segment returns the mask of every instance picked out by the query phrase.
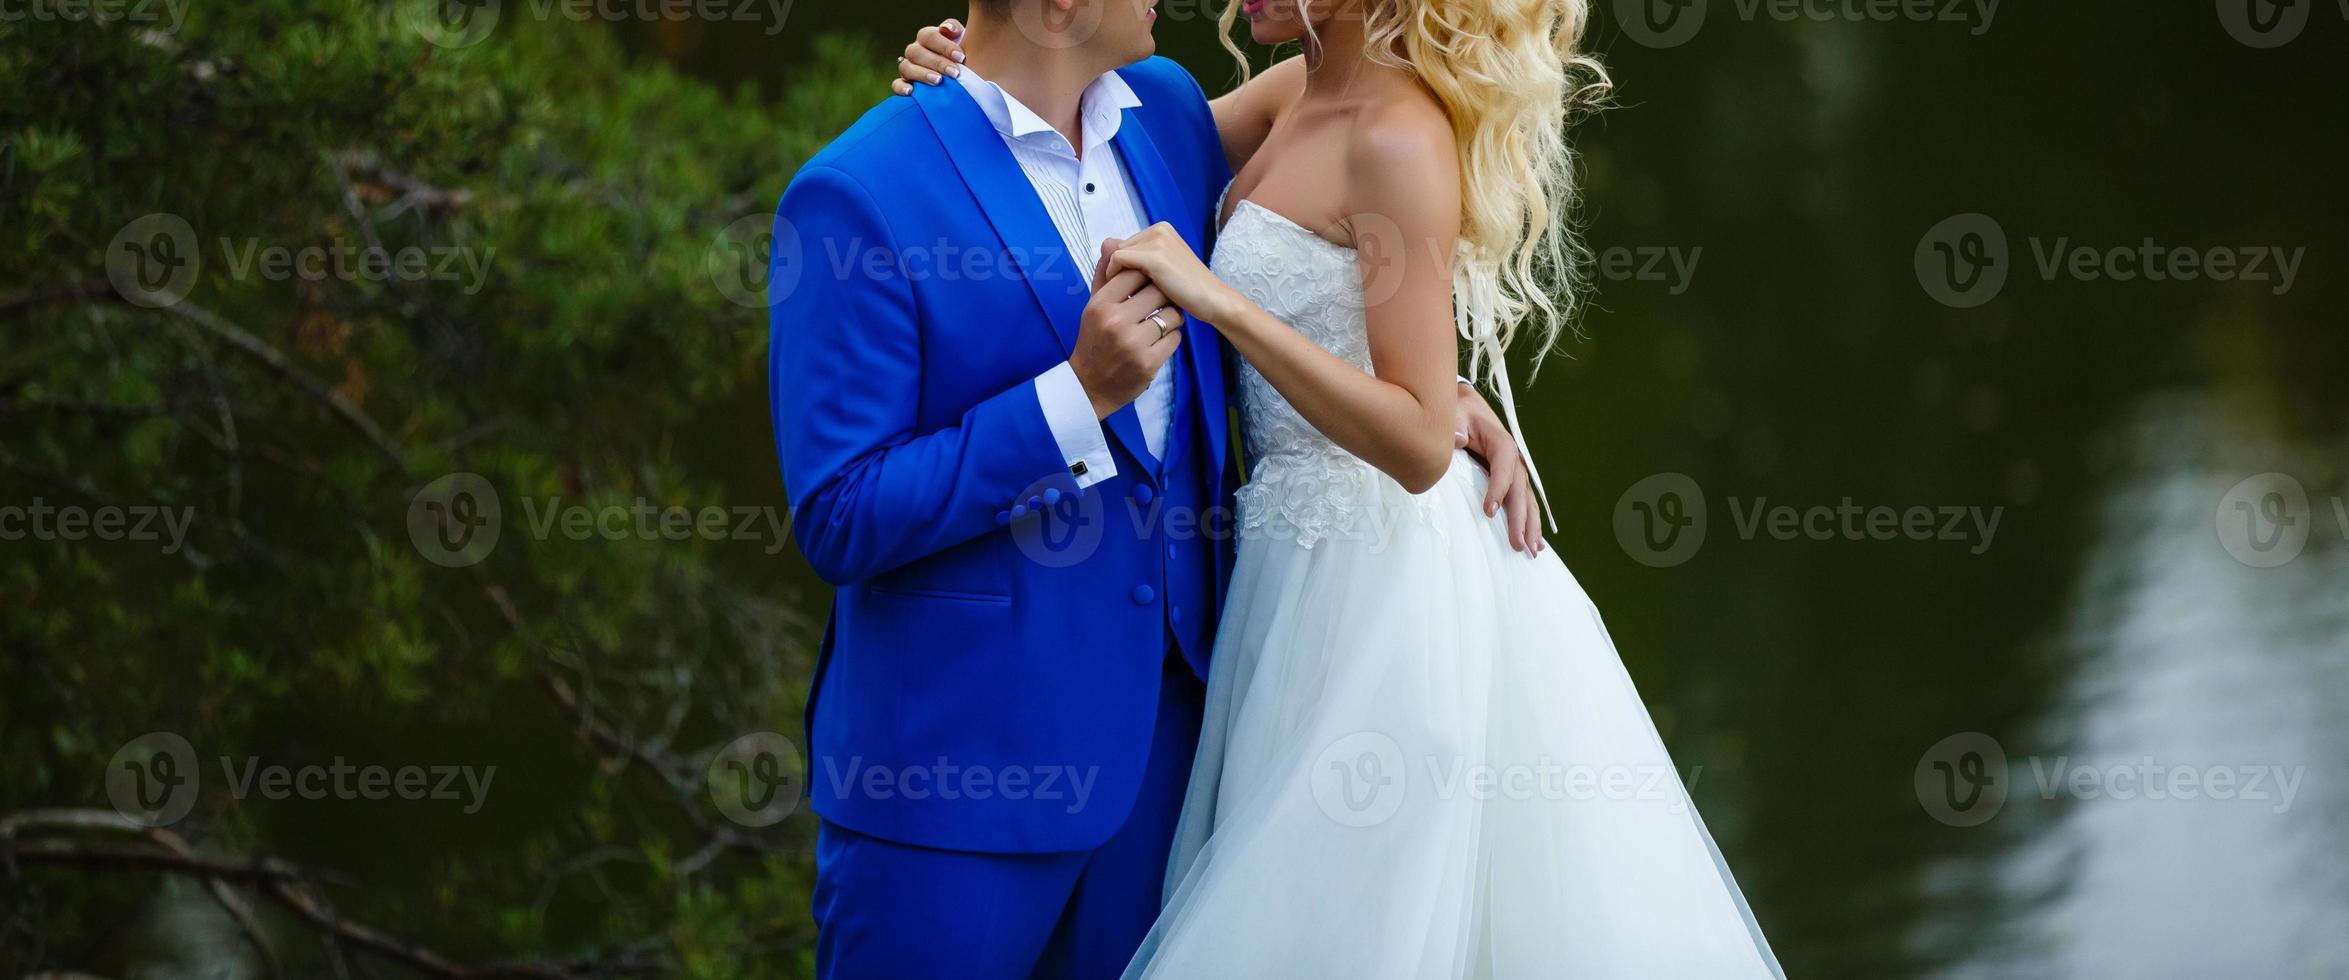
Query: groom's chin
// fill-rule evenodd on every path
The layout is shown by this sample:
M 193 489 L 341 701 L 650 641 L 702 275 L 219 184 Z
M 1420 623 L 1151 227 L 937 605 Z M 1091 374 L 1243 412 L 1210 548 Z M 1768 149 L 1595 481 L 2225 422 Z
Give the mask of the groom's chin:
M 1121 53 L 1125 55 L 1122 63 L 1128 65 L 1135 64 L 1153 57 L 1157 52 L 1157 44 L 1154 32 L 1149 25 L 1145 25 L 1127 44 L 1127 50 Z

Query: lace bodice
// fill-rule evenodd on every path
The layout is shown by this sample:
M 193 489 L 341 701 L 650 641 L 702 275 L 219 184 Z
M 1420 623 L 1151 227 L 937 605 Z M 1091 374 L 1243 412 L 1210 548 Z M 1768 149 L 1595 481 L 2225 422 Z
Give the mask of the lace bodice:
M 1239 400 L 1249 479 L 1236 493 L 1241 536 L 1271 535 L 1309 547 L 1324 537 L 1372 538 L 1393 529 L 1395 520 L 1427 506 L 1386 475 L 1330 441 L 1297 412 L 1251 364 L 1239 363 Z M 1356 251 L 1329 241 L 1263 207 L 1243 199 L 1220 234 L 1210 265 L 1216 275 L 1321 347 L 1365 372 L 1372 371 L 1360 268 Z

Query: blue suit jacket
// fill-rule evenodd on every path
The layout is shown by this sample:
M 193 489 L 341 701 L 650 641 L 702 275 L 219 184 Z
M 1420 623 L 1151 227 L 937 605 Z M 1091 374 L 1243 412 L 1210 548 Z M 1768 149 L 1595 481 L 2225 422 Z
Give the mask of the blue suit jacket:
M 871 836 L 962 851 L 1037 852 L 1094 848 L 1122 825 L 1140 783 L 1170 637 L 1202 678 L 1229 563 L 1229 482 L 1223 349 L 1211 326 L 1187 324 L 1165 460 L 1150 456 L 1131 405 L 1106 420 L 1118 475 L 1080 491 L 1048 428 L 1032 380 L 1072 351 L 1096 256 L 1071 256 L 1008 148 L 958 81 L 880 104 L 799 170 L 779 205 L 771 275 L 771 404 L 796 539 L 815 571 L 838 588 L 808 710 L 810 801 L 823 818 Z M 1214 199 L 1230 176 L 1204 95 L 1179 65 L 1156 57 L 1120 72 L 1144 104 L 1128 110 L 1114 144 L 1152 220 L 1169 222 L 1205 255 Z

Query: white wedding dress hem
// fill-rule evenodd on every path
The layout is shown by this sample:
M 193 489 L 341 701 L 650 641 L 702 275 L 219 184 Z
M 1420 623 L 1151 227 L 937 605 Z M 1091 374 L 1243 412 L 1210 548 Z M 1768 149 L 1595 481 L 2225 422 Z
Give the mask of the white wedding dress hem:
M 1509 550 L 1504 520 L 1481 513 L 1485 474 L 1462 452 L 1437 486 L 1417 496 L 1319 435 L 1254 369 L 1242 364 L 1238 382 L 1251 481 L 1238 492 L 1239 556 L 1216 642 L 1201 740 L 1169 872 L 1165 910 L 1125 974 L 1129 977 L 1680 978 L 1699 980 L 1783 975 L 1676 771 L 1590 600 L 1553 551 L 1533 559 Z M 1223 232 L 1211 265 L 1220 277 L 1334 354 L 1371 370 L 1356 255 L 1246 201 Z

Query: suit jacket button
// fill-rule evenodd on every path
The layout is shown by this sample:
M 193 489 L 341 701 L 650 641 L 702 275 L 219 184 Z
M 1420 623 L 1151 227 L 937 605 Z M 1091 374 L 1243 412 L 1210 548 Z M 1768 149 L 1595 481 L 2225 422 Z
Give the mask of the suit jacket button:
M 1058 504 L 1062 496 L 1061 491 L 1056 488 L 1046 488 L 1042 496 L 1045 504 L 1050 505 L 1054 505 Z
M 1015 520 L 1024 517 L 1028 512 L 1028 508 L 1026 504 L 1019 504 L 1012 507 L 1009 512 L 1009 518 Z
M 1182 611 L 1179 606 L 1170 608 L 1170 622 L 1179 627 L 1182 621 Z
M 1147 605 L 1155 599 L 1155 591 L 1149 584 L 1142 584 L 1134 587 L 1131 593 L 1132 601 L 1138 605 Z
M 1134 490 L 1132 496 L 1137 503 L 1146 504 L 1150 503 L 1155 494 L 1152 488 L 1146 484 L 1138 484 Z
M 995 518 L 995 522 L 999 525 L 1007 525 L 1013 517 L 1008 510 L 997 511 Z

